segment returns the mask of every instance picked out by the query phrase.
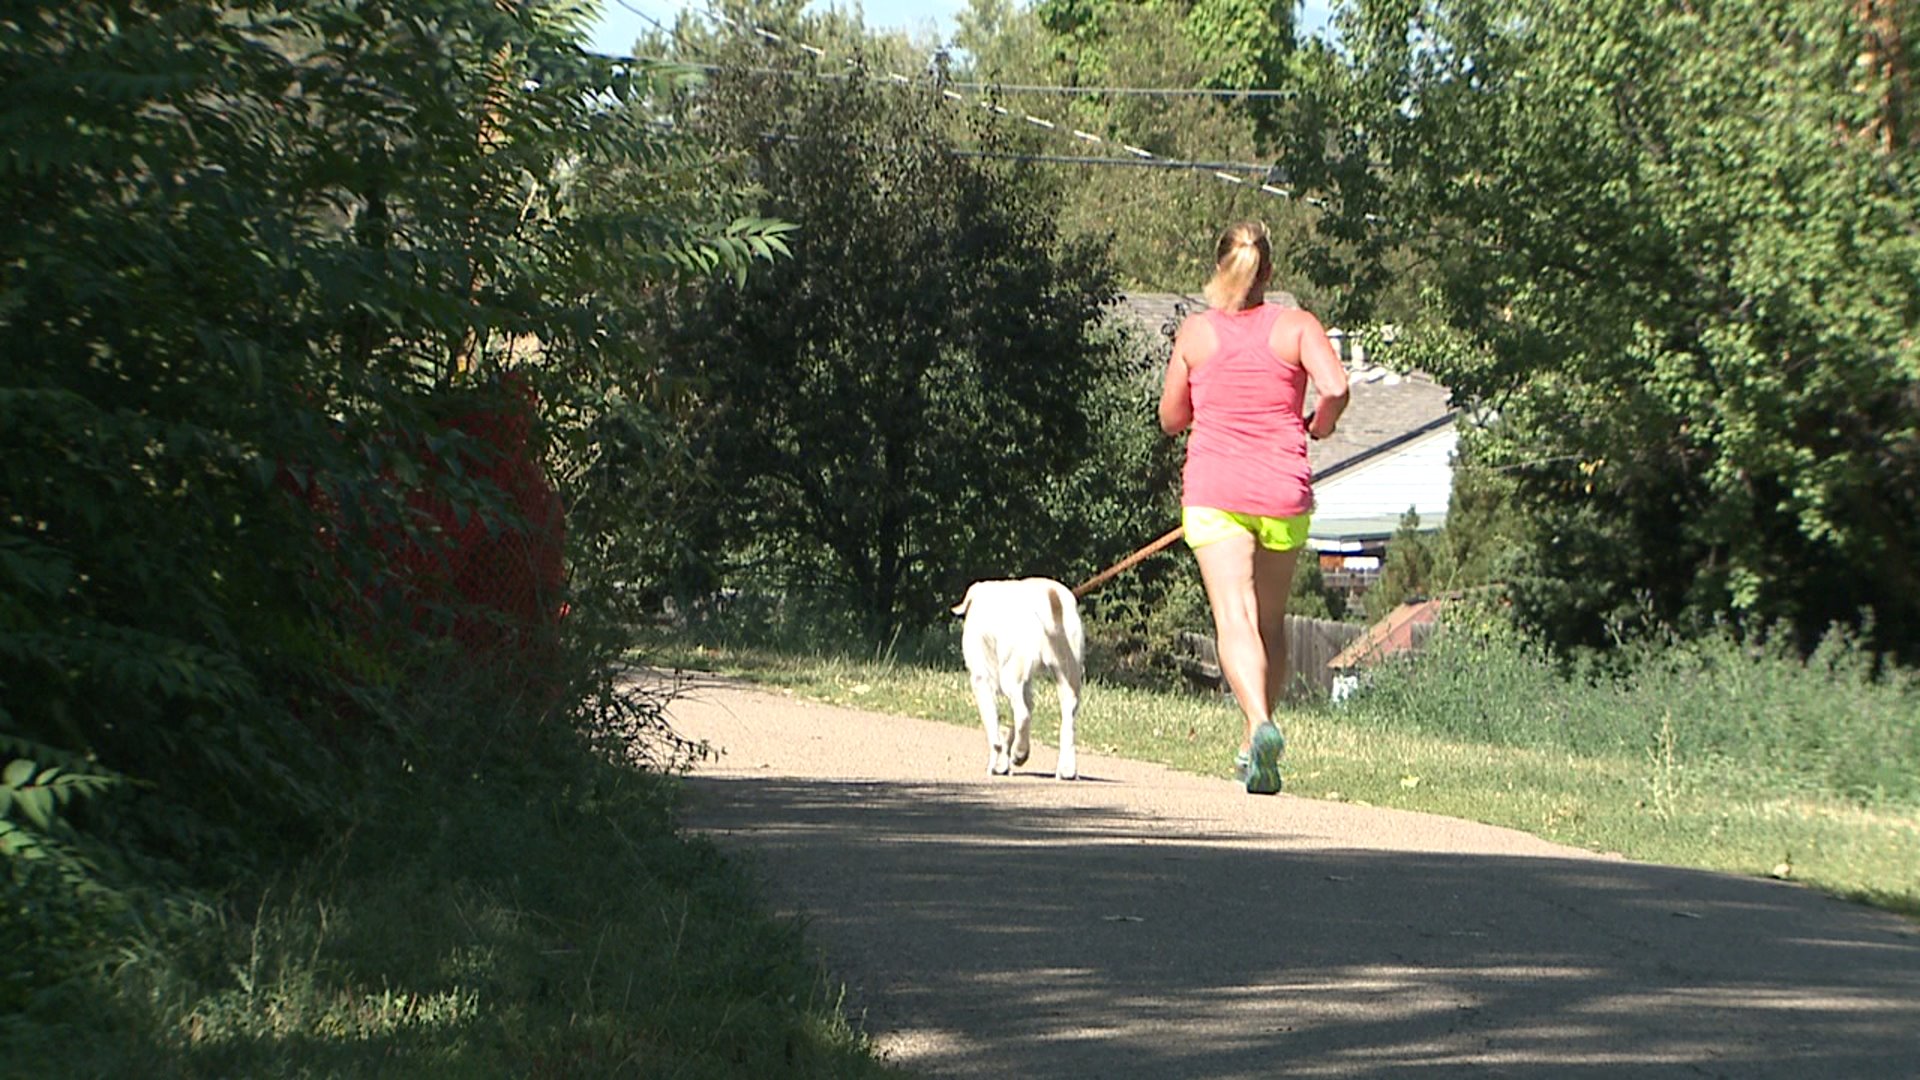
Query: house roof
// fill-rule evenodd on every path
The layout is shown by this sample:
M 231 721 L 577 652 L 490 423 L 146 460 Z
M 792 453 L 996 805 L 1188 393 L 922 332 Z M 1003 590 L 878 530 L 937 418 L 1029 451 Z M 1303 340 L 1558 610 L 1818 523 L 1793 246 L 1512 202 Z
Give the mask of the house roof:
M 1316 482 L 1325 480 L 1372 457 L 1453 422 L 1454 412 L 1449 403 L 1449 391 L 1424 373 L 1401 374 L 1365 363 L 1349 370 L 1350 400 L 1332 438 L 1309 443 L 1309 459 Z
M 1416 628 L 1434 623 L 1446 601 L 1442 599 L 1429 599 L 1400 605 L 1354 640 L 1327 664 L 1328 669 L 1340 670 L 1369 665 L 1395 653 L 1410 651 L 1417 647 L 1425 632 L 1417 632 Z
M 1162 292 L 1122 293 L 1109 309 L 1110 315 L 1132 325 L 1157 341 L 1156 362 L 1163 361 L 1170 349 L 1172 337 L 1187 315 L 1207 310 L 1209 306 L 1204 298 L 1194 294 Z M 1288 307 L 1300 307 L 1298 301 L 1291 293 L 1277 291 L 1268 295 L 1269 302 Z
M 1314 550 L 1330 554 L 1365 554 L 1367 541 L 1380 542 L 1392 537 L 1399 531 L 1402 515 L 1375 515 L 1360 517 L 1331 517 L 1316 513 L 1311 520 L 1309 544 Z M 1429 516 L 1421 516 L 1421 532 L 1444 523 L 1444 518 L 1437 522 L 1431 520 Z
M 1162 360 L 1169 349 L 1172 336 L 1186 315 L 1206 308 L 1206 302 L 1199 297 L 1176 293 L 1127 293 L 1119 296 L 1109 311 L 1110 315 L 1141 330 L 1157 342 L 1157 360 Z

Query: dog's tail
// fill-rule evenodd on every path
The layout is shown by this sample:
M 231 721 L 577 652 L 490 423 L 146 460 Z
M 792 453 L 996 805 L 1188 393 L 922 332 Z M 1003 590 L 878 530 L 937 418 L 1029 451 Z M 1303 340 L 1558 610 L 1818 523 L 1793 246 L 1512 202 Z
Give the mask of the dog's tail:
M 951 608 L 952 613 L 958 616 L 966 614 L 970 607 L 975 586 L 970 585 L 966 593 L 958 604 Z
M 1046 632 L 1056 668 L 1077 691 L 1082 684 L 1083 674 L 1084 630 L 1079 616 L 1077 603 L 1071 591 L 1059 583 L 1052 583 L 1047 591 L 1051 617 Z

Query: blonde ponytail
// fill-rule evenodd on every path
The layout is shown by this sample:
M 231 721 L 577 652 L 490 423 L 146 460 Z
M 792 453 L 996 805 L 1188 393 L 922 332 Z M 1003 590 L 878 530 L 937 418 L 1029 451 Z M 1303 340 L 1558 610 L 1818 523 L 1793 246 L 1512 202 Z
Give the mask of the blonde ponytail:
M 1258 222 L 1240 222 L 1222 232 L 1216 246 L 1216 268 L 1202 291 L 1210 306 L 1217 309 L 1233 310 L 1239 308 L 1254 289 L 1264 285 L 1271 274 L 1271 243 L 1266 227 Z

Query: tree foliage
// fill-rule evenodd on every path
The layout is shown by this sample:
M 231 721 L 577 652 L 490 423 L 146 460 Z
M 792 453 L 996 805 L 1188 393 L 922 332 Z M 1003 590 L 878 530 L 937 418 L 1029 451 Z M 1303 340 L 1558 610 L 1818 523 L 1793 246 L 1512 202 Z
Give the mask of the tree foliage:
M 1914 44 L 1869 34 L 1872 4 L 1827 5 L 1761 0 L 1709 5 L 1360 1 L 1342 25 L 1351 63 L 1319 101 L 1348 143 L 1323 172 L 1344 228 L 1387 231 L 1437 268 L 1413 359 L 1497 415 L 1472 464 L 1504 473 L 1535 537 L 1515 581 L 1523 613 L 1564 642 L 1604 640 L 1605 628 L 1646 616 L 1680 625 L 1729 616 L 1793 622 L 1810 642 L 1829 624 L 1871 612 L 1880 644 L 1920 651 L 1920 350 L 1916 350 L 1920 229 L 1911 116 L 1898 111 Z
M 535 410 L 533 456 L 576 461 L 588 419 L 620 410 L 634 360 L 616 330 L 630 294 L 604 287 L 614 274 L 660 277 L 734 265 L 778 232 L 757 223 L 718 228 L 690 202 L 582 212 L 572 194 L 582 163 L 612 159 L 659 171 L 699 150 L 599 104 L 655 93 L 656 73 L 591 59 L 577 47 L 578 7 L 470 3 L 79 0 L 0 21 L 0 170 L 9 191 L 0 244 L 0 668 L 0 731 L 32 766 L 11 800 L 37 830 L 36 806 L 92 776 L 118 774 L 146 800 L 124 823 L 158 850 L 186 860 L 239 837 L 299 839 L 351 799 L 355 777 L 441 735 L 387 702 L 482 674 L 448 653 L 408 555 L 433 552 L 443 521 L 482 522 L 493 535 L 530 527 L 487 473 L 499 453 L 465 432 L 462 417 Z M 575 517 L 576 563 L 592 559 L 599 522 Z M 520 390 L 507 391 L 500 374 L 518 364 Z M 46 772 L 52 753 L 83 764 Z
M 663 374 L 688 389 L 684 429 L 707 477 L 712 515 L 698 524 L 713 577 L 757 563 L 786 590 L 839 597 L 871 634 L 937 618 L 970 579 L 1033 572 L 1068 578 L 1083 568 L 1091 540 L 1128 542 L 1140 514 L 1114 495 L 1140 481 L 1100 469 L 1091 452 L 1111 439 L 1103 410 L 1127 409 L 1127 427 L 1142 425 L 1146 406 L 1114 391 L 1121 355 L 1094 331 L 1114 286 L 1097 245 L 1063 240 L 1046 187 L 1022 166 L 963 152 L 1005 146 L 991 134 L 957 145 L 942 97 L 928 84 L 903 87 L 861 67 L 832 78 L 796 79 L 765 71 L 801 62 L 791 51 L 774 58 L 739 40 L 718 45 L 722 69 L 684 102 L 680 120 L 729 150 L 760 189 L 760 213 L 796 222 L 791 256 L 740 286 L 692 286 L 661 295 L 656 324 Z M 1055 493 L 1071 482 L 1084 497 L 1067 506 Z M 1114 509 L 1110 520 L 1097 519 L 1101 500 Z M 794 27 L 801 41 L 828 36 Z
M 1184 0 L 1172 3 L 1135 0 L 1041 0 L 1033 6 L 1034 15 L 1054 36 L 1056 58 L 1078 83 L 1090 85 L 1109 83 L 1131 65 L 1125 57 L 1144 43 L 1137 33 L 1143 19 L 1153 19 L 1171 36 L 1185 39 L 1199 56 L 1201 86 L 1225 89 L 1275 88 L 1286 81 L 1288 58 L 1294 47 L 1293 4 L 1249 0 Z
M 1434 534 L 1421 531 L 1419 515 L 1410 508 L 1403 516 L 1388 546 L 1379 580 L 1361 598 L 1368 621 L 1377 621 L 1386 617 L 1400 604 L 1426 598 L 1432 594 L 1436 580 L 1438 556 L 1435 549 L 1439 545 Z
M 1303 242 L 1311 211 L 1258 188 L 1269 161 L 1267 127 L 1290 107 L 1283 100 L 1087 93 L 1069 97 L 1009 92 L 997 100 L 1014 114 L 1001 120 L 1005 138 L 1034 155 L 1115 157 L 1117 165 L 1059 165 L 1053 174 L 1063 192 L 1062 228 L 1070 234 L 1109 238 L 1120 276 L 1133 288 L 1195 290 L 1211 267 L 1210 244 L 1223 224 L 1246 217 L 1265 219 L 1274 229 L 1279 277 L 1298 293 L 1300 276 L 1294 252 Z M 1286 69 L 1292 46 L 1290 11 L 1283 7 L 1233 2 L 1208 4 L 1044 3 L 1017 12 L 991 0 L 979 0 L 960 18 L 956 44 L 965 50 L 966 65 L 955 69 L 955 77 L 995 84 L 1041 84 L 1085 88 L 1272 89 L 1290 84 Z M 1166 161 L 1232 163 L 1261 167 L 1232 173 L 1252 185 L 1225 183 L 1211 172 L 1131 167 L 1125 146 L 1136 147 Z M 1105 143 L 1096 147 L 1070 135 L 1074 130 L 1099 135 Z M 1025 122 L 1027 113 L 1059 125 L 1050 131 Z

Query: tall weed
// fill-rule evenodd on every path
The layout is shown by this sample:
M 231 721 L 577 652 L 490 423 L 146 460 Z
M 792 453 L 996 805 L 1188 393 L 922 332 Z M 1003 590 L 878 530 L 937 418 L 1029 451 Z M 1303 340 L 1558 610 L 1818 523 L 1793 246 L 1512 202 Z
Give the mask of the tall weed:
M 1836 629 L 1805 659 L 1783 637 L 1760 633 L 1738 636 L 1729 630 L 1690 640 L 1671 639 L 1628 644 L 1607 659 L 1566 662 L 1485 617 L 1456 619 L 1422 654 L 1376 668 L 1344 709 L 1350 720 L 1497 745 L 1563 750 L 1580 754 L 1651 755 L 1672 770 L 1712 769 L 1716 776 L 1777 791 L 1824 792 L 1860 804 L 1920 804 L 1920 675 L 1882 665 L 1850 634 Z

